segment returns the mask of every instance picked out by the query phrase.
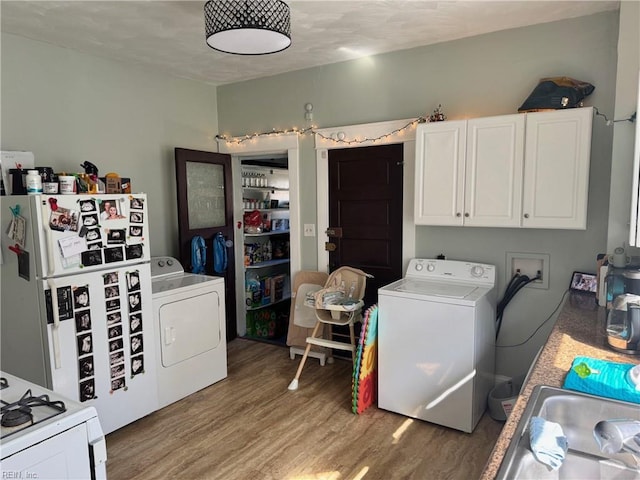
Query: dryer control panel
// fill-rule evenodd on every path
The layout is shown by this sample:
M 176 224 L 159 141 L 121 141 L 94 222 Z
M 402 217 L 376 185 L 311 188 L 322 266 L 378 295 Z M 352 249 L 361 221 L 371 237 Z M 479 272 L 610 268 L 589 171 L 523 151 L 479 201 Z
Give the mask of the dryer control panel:
M 409 264 L 405 277 L 439 280 L 448 280 L 460 282 L 466 282 L 489 286 L 495 285 L 495 266 L 491 265 L 465 261 L 461 261 L 430 259 L 412 259 Z

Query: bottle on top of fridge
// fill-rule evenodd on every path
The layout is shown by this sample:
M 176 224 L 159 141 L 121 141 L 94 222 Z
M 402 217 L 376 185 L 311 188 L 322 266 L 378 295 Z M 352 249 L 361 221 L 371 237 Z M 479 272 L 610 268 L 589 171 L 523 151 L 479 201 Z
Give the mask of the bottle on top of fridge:
M 37 170 L 28 170 L 26 178 L 27 194 L 34 195 L 43 194 L 42 178 Z

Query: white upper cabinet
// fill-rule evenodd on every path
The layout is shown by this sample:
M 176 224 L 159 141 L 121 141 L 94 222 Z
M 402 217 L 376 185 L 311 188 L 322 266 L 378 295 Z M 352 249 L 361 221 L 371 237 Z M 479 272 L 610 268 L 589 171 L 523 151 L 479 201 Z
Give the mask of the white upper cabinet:
M 550 112 L 508 115 L 467 120 L 426 123 L 418 125 L 416 136 L 416 174 L 415 223 L 421 225 L 459 225 L 472 226 L 586 229 L 586 217 L 591 131 L 592 107 Z
M 523 153 L 525 117 L 520 114 L 469 120 L 467 128 L 466 170 L 464 224 L 472 226 L 519 226 L 520 220 L 522 189 Z
M 434 122 L 419 125 L 416 134 L 416 224 L 427 225 L 519 226 L 520 215 L 523 160 L 524 116 L 520 114 L 460 121 Z
M 426 225 L 463 225 L 462 211 L 464 204 L 464 188 L 466 133 L 466 121 L 447 121 L 421 124 L 417 127 L 416 136 L 416 180 L 415 223 Z
M 593 111 L 590 107 L 550 112 L 529 113 L 526 120 L 524 192 L 522 226 L 532 228 L 586 229 L 591 138 Z

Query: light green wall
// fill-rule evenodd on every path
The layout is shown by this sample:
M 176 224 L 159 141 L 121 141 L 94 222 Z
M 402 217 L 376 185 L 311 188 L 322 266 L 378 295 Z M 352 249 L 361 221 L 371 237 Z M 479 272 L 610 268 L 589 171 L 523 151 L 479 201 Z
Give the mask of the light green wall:
M 133 189 L 149 194 L 150 247 L 153 255 L 177 254 L 177 217 L 174 160 L 174 146 L 217 152 L 215 136 L 218 131 L 216 89 L 210 85 L 169 77 L 138 67 L 87 55 L 9 34 L 1 34 L 1 150 L 33 150 L 37 166 L 54 166 L 56 171 L 79 172 L 81 162 L 89 161 L 97 165 L 102 175 L 112 171 L 131 178 Z
M 585 102 L 612 116 L 615 101 L 618 18 L 616 11 L 587 17 L 507 31 L 219 87 L 178 79 L 133 66 L 98 58 L 2 33 L 0 149 L 23 149 L 35 151 L 37 165 L 52 165 L 58 170 L 76 170 L 85 159 L 98 165 L 103 173 L 114 171 L 133 178 L 133 189 L 150 194 L 152 254 L 177 254 L 177 229 L 173 151 L 176 146 L 216 152 L 215 133 L 223 133 L 238 134 L 304 125 L 304 103 L 314 103 L 314 122 L 319 128 L 415 117 L 429 113 L 441 102 L 450 119 L 513 113 L 543 76 L 565 75 L 593 83 L 597 89 Z M 496 264 L 500 275 L 498 289 L 501 294 L 505 285 L 504 263 L 506 251 L 547 253 L 551 255 L 550 291 L 527 289 L 519 294 L 506 311 L 503 343 L 514 343 L 524 338 L 549 316 L 567 286 L 572 269 L 594 271 L 594 256 L 606 249 L 613 130 L 597 117 L 594 121 L 588 231 L 571 231 L 421 227 L 416 230 L 417 256 L 432 256 L 443 252 L 450 258 L 470 259 Z M 301 138 L 301 223 L 316 223 L 316 168 L 312 137 Z M 550 321 L 525 348 L 498 350 L 498 372 L 510 376 L 523 371 L 551 327 Z M 302 246 L 303 268 L 315 268 L 315 239 L 306 237 Z M 637 23 L 625 22 L 625 33 L 635 29 L 637 39 Z M 618 197 L 614 186 L 612 204 Z
M 611 182 L 611 199 L 609 209 L 609 215 L 607 251 L 612 252 L 615 248 L 629 243 L 629 223 L 632 195 L 632 184 L 630 179 L 633 169 L 634 142 L 639 120 L 635 124 L 625 121 L 614 123 L 614 143 L 612 155 Z M 620 26 L 616 83 L 615 114 L 612 119 L 628 119 L 638 106 L 640 64 L 640 1 L 622 1 L 620 8 Z M 630 255 L 640 256 L 640 248 L 628 248 Z
M 618 28 L 618 12 L 610 12 L 586 17 L 506 31 L 347 62 L 218 87 L 218 110 L 221 132 L 238 134 L 304 125 L 304 103 L 314 104 L 314 122 L 319 128 L 415 117 L 430 113 L 440 102 L 450 119 L 514 113 L 543 76 L 568 76 L 592 83 L 597 88 L 585 103 L 611 115 L 614 107 Z M 417 257 L 432 257 L 443 252 L 449 259 L 468 259 L 497 265 L 499 275 L 498 290 L 501 297 L 506 284 L 505 263 L 506 252 L 546 253 L 550 255 L 550 290 L 527 289 L 518 294 L 506 310 L 500 344 L 514 344 L 524 340 L 553 312 L 567 286 L 572 270 L 595 271 L 595 255 L 606 250 L 607 224 L 613 129 L 594 118 L 589 196 L 588 229 L 583 231 L 434 227 L 419 227 L 416 233 Z M 498 349 L 498 373 L 511 376 L 524 372 L 554 323 L 550 321 L 523 347 Z M 312 192 L 316 169 L 313 141 L 303 141 L 300 174 L 306 183 L 300 191 Z M 301 223 L 315 223 L 316 207 L 312 197 L 302 205 Z M 309 242 L 302 245 L 303 259 L 314 256 L 315 243 Z

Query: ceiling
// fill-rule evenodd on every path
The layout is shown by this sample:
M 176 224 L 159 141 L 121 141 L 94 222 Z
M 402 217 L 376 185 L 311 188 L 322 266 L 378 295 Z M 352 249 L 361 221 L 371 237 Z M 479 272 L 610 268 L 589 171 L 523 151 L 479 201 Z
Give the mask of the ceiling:
M 359 58 L 365 56 L 437 43 L 506 29 L 582 16 L 619 8 L 619 1 L 540 1 L 536 0 L 502 1 L 360 0 L 356 1 L 334 0 L 287 0 L 291 8 L 292 46 L 283 52 L 261 56 L 236 56 L 217 52 L 206 45 L 204 35 L 203 1 L 23 1 L 1 0 L 0 5 L 1 27 L 2 31 L 95 55 L 148 67 L 174 75 L 218 85 L 246 80 Z

